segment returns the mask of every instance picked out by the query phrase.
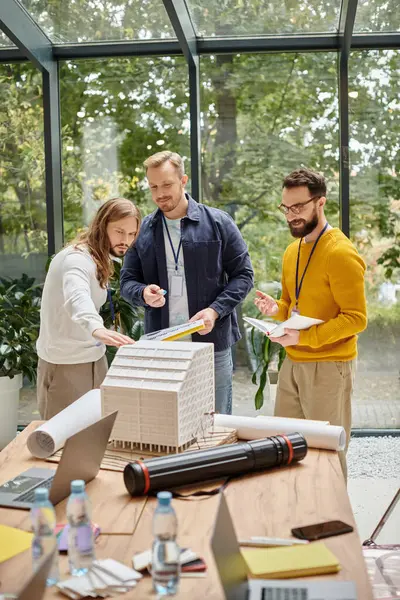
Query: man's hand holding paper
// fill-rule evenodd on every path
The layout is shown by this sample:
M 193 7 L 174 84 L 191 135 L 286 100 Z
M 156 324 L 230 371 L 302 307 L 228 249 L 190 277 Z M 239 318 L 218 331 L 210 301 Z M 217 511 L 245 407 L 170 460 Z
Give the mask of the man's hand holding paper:
M 284 347 L 297 345 L 299 342 L 299 338 L 300 334 L 298 330 L 288 328 L 284 328 L 284 335 L 277 337 L 273 337 L 273 332 L 269 337 L 272 342 L 280 343 L 279 344 Z
M 204 321 L 205 328 L 199 331 L 198 330 L 199 335 L 205 335 L 211 332 L 219 315 L 213 308 L 207 308 L 197 312 L 188 322 L 192 322 L 200 320 Z

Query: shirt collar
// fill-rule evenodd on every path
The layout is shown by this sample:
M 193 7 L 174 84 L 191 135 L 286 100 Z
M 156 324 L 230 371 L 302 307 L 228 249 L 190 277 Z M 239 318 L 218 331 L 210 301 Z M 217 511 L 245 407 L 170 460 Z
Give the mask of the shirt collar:
M 199 209 L 198 204 L 188 193 L 184 193 L 188 201 L 188 206 L 187 213 L 185 217 L 183 217 L 195 222 L 200 220 L 200 213 Z M 153 214 L 150 219 L 150 226 L 152 227 L 157 221 L 161 219 L 162 213 L 161 209 L 157 209 Z

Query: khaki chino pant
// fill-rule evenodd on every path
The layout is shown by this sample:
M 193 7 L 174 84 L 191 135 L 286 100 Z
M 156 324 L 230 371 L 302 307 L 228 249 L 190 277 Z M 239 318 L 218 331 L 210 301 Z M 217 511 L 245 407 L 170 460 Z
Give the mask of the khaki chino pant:
M 54 416 L 90 390 L 100 387 L 107 373 L 108 367 L 105 354 L 102 358 L 95 362 L 78 364 L 53 364 L 39 358 L 37 378 L 37 394 L 38 406 L 41 418 L 47 420 Z
M 354 361 L 294 362 L 286 357 L 280 370 L 278 382 L 275 409 L 275 416 L 329 421 L 331 425 L 342 426 L 346 432 L 346 447 L 344 451 L 338 452 L 344 476 L 347 478 L 346 452 L 349 444 L 351 428 L 351 398 L 354 374 Z

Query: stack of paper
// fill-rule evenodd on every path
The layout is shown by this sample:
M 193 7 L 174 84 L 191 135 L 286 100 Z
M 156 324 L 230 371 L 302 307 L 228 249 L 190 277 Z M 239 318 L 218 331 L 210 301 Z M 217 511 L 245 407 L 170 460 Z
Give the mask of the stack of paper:
M 105 559 L 103 560 L 95 560 L 91 568 L 87 574 L 77 577 L 73 577 L 57 584 L 57 588 L 66 595 L 74 600 L 79 600 L 82 598 L 90 597 L 94 598 L 99 597 L 105 598 L 125 593 L 133 588 L 142 575 L 136 571 L 113 559 Z
M 242 554 L 247 564 L 251 576 L 255 578 L 272 579 L 279 579 L 318 575 L 338 572 L 340 569 L 340 565 L 334 554 L 329 550 L 325 544 L 320 542 L 305 545 L 285 547 L 252 549 L 241 549 Z

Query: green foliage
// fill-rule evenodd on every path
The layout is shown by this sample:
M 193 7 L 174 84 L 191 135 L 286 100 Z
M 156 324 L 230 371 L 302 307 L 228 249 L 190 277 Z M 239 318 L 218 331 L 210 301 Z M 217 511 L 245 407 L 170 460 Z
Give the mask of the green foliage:
M 264 400 L 264 392 L 268 379 L 268 371 L 272 363 L 275 362 L 278 370 L 279 370 L 286 354 L 285 350 L 281 345 L 271 341 L 267 336 L 257 329 L 253 327 L 250 333 L 252 351 L 256 361 L 256 367 L 252 376 L 252 383 L 258 386 L 255 396 L 255 407 L 257 411 L 263 406 Z M 259 380 L 257 379 L 259 375 Z
M 377 263 L 383 266 L 385 270 L 385 274 L 386 278 L 391 279 L 395 272 L 400 272 L 400 236 L 396 235 L 395 244 L 390 248 L 389 248 L 378 258 Z
M 0 376 L 11 377 L 21 373 L 33 383 L 36 381 L 36 369 L 37 365 L 36 344 L 39 330 L 40 316 L 41 286 L 33 286 L 33 279 L 24 274 L 20 280 L 1 278 L 0 283 Z
M 116 327 L 120 331 L 135 340 L 138 340 L 144 332 L 143 321 L 143 316 L 138 309 L 134 307 L 122 298 L 120 291 L 120 272 L 122 267 L 122 263 L 118 261 L 114 261 L 114 274 L 109 284 L 113 306 L 115 314 L 115 322 L 113 323 L 110 301 L 108 299 L 101 309 L 100 314 L 103 319 L 105 327 L 110 328 Z M 116 353 L 117 349 L 113 347 L 107 347 L 107 358 L 110 365 Z
M 302 164 L 323 171 L 329 182 L 327 210 L 329 222 L 338 226 L 339 202 L 337 53 L 324 52 L 218 55 L 201 57 L 202 167 L 203 201 L 228 211 L 237 223 L 249 247 L 258 287 L 280 279 L 282 254 L 291 239 L 284 219 L 276 209 L 280 201 L 282 177 Z M 132 199 L 146 215 L 153 208 L 146 187 L 142 162 L 149 154 L 162 149 L 174 149 L 186 158 L 186 168 L 190 167 L 188 71 L 184 57 L 113 57 L 105 59 L 67 61 L 60 63 L 60 86 L 63 152 L 64 233 L 67 241 L 83 228 L 104 199 L 118 195 Z M 351 237 L 368 263 L 367 284 L 369 299 L 375 298 L 384 277 L 399 278 L 400 135 L 398 113 L 400 52 L 392 50 L 351 52 L 349 66 L 351 197 Z M 44 185 L 42 76 L 31 64 L 0 65 L 0 255 L 24 255 L 46 251 L 47 239 Z M 87 10 L 87 0 L 24 0 L 24 4 L 52 39 L 59 42 L 167 38 L 173 34 L 162 4 L 151 0 L 108 0 Z M 196 30 L 211 35 L 302 32 L 336 30 L 339 3 L 333 0 L 287 1 L 272 4 L 257 0 L 223 0 L 219 2 L 193 0 L 189 3 Z M 400 21 L 393 2 L 384 6 L 377 0 L 373 0 L 358 7 L 357 18 L 364 28 L 385 31 Z M 130 328 L 133 317 L 116 295 L 123 327 Z M 245 301 L 244 314 L 252 312 L 252 299 Z

